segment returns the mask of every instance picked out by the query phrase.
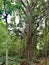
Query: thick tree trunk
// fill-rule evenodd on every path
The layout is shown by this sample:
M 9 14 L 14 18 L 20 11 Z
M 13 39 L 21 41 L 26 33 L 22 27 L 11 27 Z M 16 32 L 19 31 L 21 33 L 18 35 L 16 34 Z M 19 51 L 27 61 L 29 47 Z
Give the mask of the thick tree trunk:
M 32 23 L 30 22 L 28 22 L 27 27 L 27 38 L 26 49 L 26 58 L 28 61 L 32 60 Z

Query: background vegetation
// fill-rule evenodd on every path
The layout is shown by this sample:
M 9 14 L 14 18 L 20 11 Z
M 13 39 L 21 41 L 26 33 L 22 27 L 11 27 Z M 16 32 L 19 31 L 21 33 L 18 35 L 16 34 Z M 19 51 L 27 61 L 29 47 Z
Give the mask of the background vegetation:
M 6 65 L 4 64 L 9 65 L 29 65 L 27 64 L 34 65 L 39 65 L 37 64 L 41 65 L 46 64 L 44 65 L 49 65 L 49 0 L 13 0 L 15 1 L 11 0 L 0 0 L 0 65 Z M 9 16 L 10 18 L 10 19 L 8 18 Z

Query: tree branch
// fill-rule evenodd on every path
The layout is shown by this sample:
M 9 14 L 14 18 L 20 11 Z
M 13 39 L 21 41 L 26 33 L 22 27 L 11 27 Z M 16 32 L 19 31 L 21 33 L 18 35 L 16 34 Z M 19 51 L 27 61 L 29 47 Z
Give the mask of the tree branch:
M 26 9 L 26 6 L 22 0 L 17 0 L 22 3 L 22 4 Z
M 31 8 L 33 9 L 37 6 L 37 2 L 39 1 L 35 0 L 34 1 L 33 3 L 32 1 Z
M 19 2 L 24 6 L 22 6 L 24 14 L 27 16 L 26 11 L 23 9 L 26 8 L 26 6 L 22 0 L 16 0 Z M 24 7 L 25 8 L 23 8 L 23 7 Z

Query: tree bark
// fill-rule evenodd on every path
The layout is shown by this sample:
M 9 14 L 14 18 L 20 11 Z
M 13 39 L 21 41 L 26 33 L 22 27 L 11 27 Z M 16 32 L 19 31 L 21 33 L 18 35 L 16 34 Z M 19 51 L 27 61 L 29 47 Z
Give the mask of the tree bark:
M 29 61 L 33 60 L 32 59 L 32 23 L 30 22 L 28 22 L 27 27 L 27 38 L 26 49 L 26 59 Z

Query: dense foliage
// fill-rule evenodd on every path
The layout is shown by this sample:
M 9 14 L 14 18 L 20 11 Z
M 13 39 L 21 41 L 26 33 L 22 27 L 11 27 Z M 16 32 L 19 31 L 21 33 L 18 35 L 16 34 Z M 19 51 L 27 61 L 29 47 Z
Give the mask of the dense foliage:
M 16 65 L 17 63 L 20 64 L 24 61 L 27 60 L 27 63 L 32 64 L 34 64 L 31 62 L 36 62 L 36 61 L 41 63 L 42 61 L 37 60 L 41 57 L 45 57 L 46 63 L 45 61 L 45 65 L 47 64 L 47 58 L 49 55 L 49 1 L 47 0 L 13 0 L 15 1 L 11 0 L 0 0 L 0 56 L 1 60 L 0 58 L 1 62 L 0 62 L 2 65 L 2 58 L 4 57 L 3 63 L 4 65 L 6 60 L 6 65 Z M 8 23 L 8 17 L 10 14 L 10 19 Z M 17 18 L 19 22 L 17 23 L 16 17 Z

